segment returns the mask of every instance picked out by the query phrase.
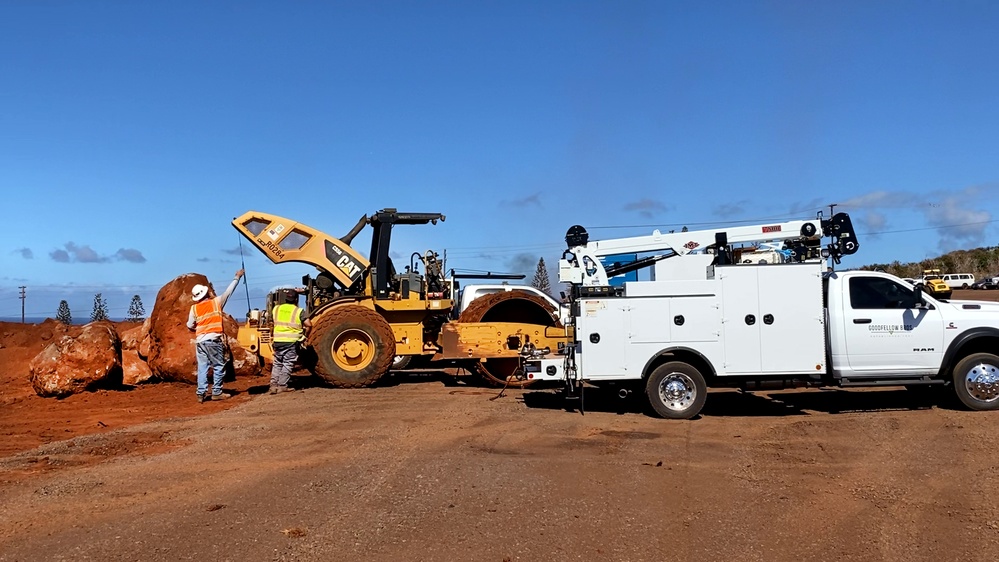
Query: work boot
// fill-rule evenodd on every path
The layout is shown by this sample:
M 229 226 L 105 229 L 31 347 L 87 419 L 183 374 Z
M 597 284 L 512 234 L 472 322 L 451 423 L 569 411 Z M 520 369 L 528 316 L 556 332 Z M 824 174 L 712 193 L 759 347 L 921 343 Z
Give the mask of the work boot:
M 197 400 L 199 404 L 204 402 L 205 400 L 206 402 L 206 395 L 204 394 L 197 394 Z
M 271 394 L 275 394 L 295 391 L 295 389 L 287 386 L 276 386 L 271 388 Z
M 232 397 L 232 395 L 228 393 L 222 392 L 224 393 L 217 394 L 213 394 L 211 398 L 212 401 L 219 401 L 228 399 Z

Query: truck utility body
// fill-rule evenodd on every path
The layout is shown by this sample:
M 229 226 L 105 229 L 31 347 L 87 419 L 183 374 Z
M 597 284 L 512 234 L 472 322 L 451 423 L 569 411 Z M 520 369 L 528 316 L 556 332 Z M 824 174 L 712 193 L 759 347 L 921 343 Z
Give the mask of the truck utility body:
M 602 286 L 599 272 L 573 265 L 600 252 L 571 247 L 559 270 L 573 281 L 570 319 L 574 327 L 574 340 L 563 346 L 559 353 L 525 360 L 527 378 L 565 381 L 567 393 L 581 393 L 584 381 L 599 384 L 607 382 L 644 389 L 652 407 L 663 417 L 688 418 L 695 416 L 704 403 L 707 387 L 757 388 L 808 385 L 822 386 L 952 384 L 962 402 L 974 410 L 999 408 L 999 304 L 973 301 L 945 301 L 925 295 L 921 289 L 885 273 L 860 271 L 830 272 L 822 255 L 839 258 L 848 242 L 851 254 L 858 246 L 847 216 L 838 229 L 821 219 L 815 228 L 799 226 L 802 238 L 822 232 L 835 238 L 825 250 L 792 236 L 799 259 L 779 264 L 725 263 L 725 234 L 718 236 L 711 263 L 700 269 L 674 268 L 681 278 L 667 279 L 668 267 L 659 270 L 655 280 L 631 282 L 619 287 Z M 636 247 L 659 252 L 662 243 L 646 240 Z M 760 228 L 756 236 L 762 239 L 778 229 Z M 626 243 L 605 244 L 616 249 Z M 693 241 L 704 233 L 690 233 Z

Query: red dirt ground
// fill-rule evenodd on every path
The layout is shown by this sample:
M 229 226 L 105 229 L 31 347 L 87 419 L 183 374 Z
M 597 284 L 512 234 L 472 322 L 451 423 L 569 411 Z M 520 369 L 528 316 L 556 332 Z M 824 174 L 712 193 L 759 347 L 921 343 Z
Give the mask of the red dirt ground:
M 219 403 L 197 404 L 193 386 L 181 383 L 161 383 L 139 386 L 129 390 L 101 390 L 74 395 L 64 399 L 39 398 L 30 387 L 28 365 L 31 359 L 52 341 L 52 325 L 46 323 L 34 325 L 0 322 L 0 443 L 0 458 L 44 444 L 89 434 L 104 432 L 158 419 L 207 414 L 230 408 L 249 399 L 253 393 L 264 391 L 268 382 L 268 369 L 260 377 L 240 379 L 226 383 L 226 390 L 236 394 L 235 398 Z M 999 291 L 965 291 L 957 290 L 953 298 L 999 301 Z M 119 330 L 123 331 L 132 324 L 120 323 Z M 70 331 L 79 331 L 79 326 L 73 326 Z
M 196 402 L 194 387 L 183 383 L 156 383 L 120 390 L 101 390 L 76 394 L 63 399 L 43 398 L 36 395 L 29 381 L 29 362 L 43 349 L 61 334 L 53 334 L 52 323 L 28 324 L 0 322 L 0 432 L 0 457 L 78 436 L 109 431 L 149 421 L 171 417 L 184 417 L 217 412 L 248 400 L 250 389 L 268 383 L 267 377 L 245 378 L 226 384 L 225 389 L 237 395 L 229 401 L 200 404 Z M 71 326 L 69 334 L 79 332 L 80 326 Z M 132 324 L 119 323 L 119 331 L 126 329 Z
M 969 412 L 954 406 L 955 400 L 897 388 L 808 390 L 748 393 L 711 391 L 702 416 L 692 421 L 660 420 L 643 415 L 640 400 L 620 401 L 613 392 L 587 392 L 586 414 L 565 411 L 567 403 L 551 391 L 513 389 L 497 400 L 497 392 L 431 374 L 397 376 L 371 389 L 314 389 L 278 396 L 252 396 L 266 387 L 267 377 L 244 378 L 227 387 L 240 393 L 228 402 L 196 404 L 192 386 L 176 383 L 84 393 L 60 400 L 35 396 L 27 380 L 28 361 L 52 339 L 52 326 L 0 326 L 0 562 L 38 560 L 696 560 L 791 562 L 836 560 L 993 561 L 999 548 L 999 507 L 992 492 L 999 484 L 995 412 Z M 967 292 L 956 297 L 999 300 L 999 291 Z

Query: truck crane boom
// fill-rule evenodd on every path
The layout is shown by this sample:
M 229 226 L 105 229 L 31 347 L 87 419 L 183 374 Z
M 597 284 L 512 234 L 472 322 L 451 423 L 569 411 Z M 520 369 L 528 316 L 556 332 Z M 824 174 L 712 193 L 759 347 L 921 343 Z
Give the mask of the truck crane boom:
M 595 241 L 591 241 L 584 227 L 577 225 L 571 227 L 566 234 L 567 249 L 559 263 L 559 282 L 589 286 L 603 286 L 608 284 L 608 273 L 600 258 L 618 254 L 668 252 L 648 259 L 650 262 L 669 257 L 680 257 L 714 248 L 717 255 L 726 255 L 729 244 L 772 242 L 776 241 L 795 242 L 802 249 L 808 243 L 814 244 L 824 235 L 836 239 L 827 249 L 829 255 L 838 262 L 840 256 L 855 253 L 859 247 L 849 216 L 845 213 L 838 213 L 830 219 L 797 220 L 785 222 L 692 231 L 663 233 L 658 230 L 649 235 Z M 805 255 L 798 255 L 798 261 L 805 259 Z

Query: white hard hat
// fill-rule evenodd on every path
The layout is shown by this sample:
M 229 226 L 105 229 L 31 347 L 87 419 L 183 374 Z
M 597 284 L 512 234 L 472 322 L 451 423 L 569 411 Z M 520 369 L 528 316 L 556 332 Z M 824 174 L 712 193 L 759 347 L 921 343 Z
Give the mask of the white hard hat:
M 200 284 L 196 284 L 192 289 L 192 297 L 195 302 L 202 300 L 206 295 L 208 291 L 208 287 Z

